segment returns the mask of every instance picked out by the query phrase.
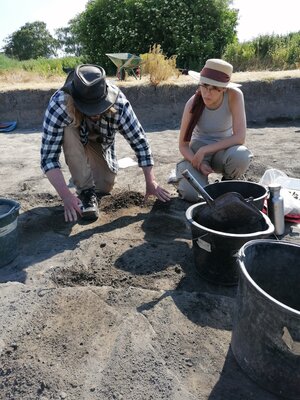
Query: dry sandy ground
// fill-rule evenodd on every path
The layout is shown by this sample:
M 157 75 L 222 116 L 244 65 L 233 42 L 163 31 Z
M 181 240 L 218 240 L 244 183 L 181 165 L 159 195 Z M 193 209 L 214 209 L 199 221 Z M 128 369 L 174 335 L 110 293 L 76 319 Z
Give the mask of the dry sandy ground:
M 146 205 L 142 201 L 144 185 L 142 172 L 135 166 L 120 170 L 113 194 L 102 199 L 100 218 L 97 222 L 66 224 L 63 219 L 63 212 L 60 201 L 47 180 L 40 172 L 39 161 L 40 132 L 32 130 L 0 134 L 1 152 L 0 164 L 1 178 L 0 196 L 17 200 L 21 206 L 19 221 L 19 256 L 8 265 L 0 269 L 0 315 L 1 319 L 0 348 L 0 399 L 29 400 L 39 399 L 106 400 L 114 399 L 133 400 L 275 400 L 281 398 L 259 387 L 240 370 L 230 350 L 230 344 L 235 302 L 236 288 L 210 284 L 199 276 L 193 258 L 190 227 L 185 217 L 185 210 L 190 205 L 178 199 L 175 188 L 167 184 L 167 179 L 179 156 L 177 145 L 178 132 L 164 128 L 148 134 L 155 158 L 155 171 L 158 181 L 171 191 L 173 198 L 167 205 L 151 199 Z M 300 124 L 249 128 L 247 144 L 256 156 L 245 178 L 257 182 L 267 168 L 278 168 L 292 177 L 299 177 Z M 121 137 L 118 142 L 118 158 L 134 157 L 129 147 Z M 299 237 L 287 224 L 284 239 L 299 242 Z M 65 164 L 63 170 L 67 180 L 69 176 Z

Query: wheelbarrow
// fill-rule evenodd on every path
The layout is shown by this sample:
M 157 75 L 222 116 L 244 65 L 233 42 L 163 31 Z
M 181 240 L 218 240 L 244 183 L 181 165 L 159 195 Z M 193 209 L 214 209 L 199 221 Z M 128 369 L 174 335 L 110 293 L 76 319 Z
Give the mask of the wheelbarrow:
M 117 69 L 117 77 L 121 80 L 125 80 L 126 78 L 126 72 L 133 75 L 136 79 L 140 78 L 141 80 L 141 67 L 142 61 L 141 57 L 130 53 L 107 53 L 106 55 L 109 57 L 112 62 L 116 65 Z

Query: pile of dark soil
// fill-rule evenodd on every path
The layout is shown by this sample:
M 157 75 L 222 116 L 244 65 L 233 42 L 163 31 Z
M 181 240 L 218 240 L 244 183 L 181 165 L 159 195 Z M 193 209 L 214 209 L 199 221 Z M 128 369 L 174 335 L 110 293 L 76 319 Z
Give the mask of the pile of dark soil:
M 142 207 L 146 205 L 144 199 L 144 195 L 139 192 L 133 191 L 121 191 L 109 196 L 106 196 L 101 199 L 101 203 L 100 207 L 102 211 L 107 212 L 111 212 L 125 208 L 129 208 L 135 206 Z M 147 205 L 149 205 L 149 201 L 147 201 Z

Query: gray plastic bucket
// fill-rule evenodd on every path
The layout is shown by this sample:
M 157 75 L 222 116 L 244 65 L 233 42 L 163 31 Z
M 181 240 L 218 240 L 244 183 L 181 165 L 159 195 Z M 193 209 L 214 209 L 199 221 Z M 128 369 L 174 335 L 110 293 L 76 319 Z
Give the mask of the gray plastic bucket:
M 18 254 L 18 226 L 17 226 L 20 204 L 13 200 L 5 199 L 0 197 L 0 268 L 11 262 Z
M 238 260 L 240 274 L 231 343 L 233 353 L 239 365 L 250 378 L 267 390 L 283 397 L 294 400 L 300 400 L 300 261 L 300 246 L 294 243 L 271 240 L 253 240 L 245 244 L 239 251 Z
M 270 220 L 265 214 L 261 213 L 263 218 L 259 229 L 253 232 L 237 233 L 231 233 L 213 230 L 206 226 L 200 224 L 198 217 L 201 213 L 201 208 L 207 205 L 203 202 L 192 205 L 186 210 L 186 219 L 190 221 L 193 241 L 193 252 L 195 265 L 200 276 L 212 283 L 223 285 L 237 285 L 239 276 L 237 261 L 237 255 L 240 248 L 248 241 L 259 238 L 265 238 L 271 235 L 274 231 L 274 227 Z M 194 219 L 197 215 L 197 220 Z
M 223 194 L 231 192 L 236 192 L 242 195 L 246 199 L 252 197 L 253 199 L 253 203 L 259 210 L 263 210 L 265 200 L 268 195 L 268 191 L 264 186 L 257 183 L 245 181 L 233 180 L 223 181 L 210 184 L 205 186 L 205 189 L 210 196 L 214 199 Z

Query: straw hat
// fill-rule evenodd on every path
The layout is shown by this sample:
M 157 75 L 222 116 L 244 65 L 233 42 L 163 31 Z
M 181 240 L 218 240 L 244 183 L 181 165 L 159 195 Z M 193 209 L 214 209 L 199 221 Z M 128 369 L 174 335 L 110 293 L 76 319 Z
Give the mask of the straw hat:
M 241 85 L 236 83 L 230 82 L 231 77 L 233 69 L 233 66 L 229 63 L 223 60 L 219 59 L 208 59 L 205 64 L 204 68 L 199 73 L 194 71 L 188 71 L 188 74 L 195 79 L 201 84 L 206 84 L 214 86 L 227 88 L 234 87 L 240 87 Z
M 92 116 L 101 114 L 110 108 L 115 103 L 119 93 L 119 89 L 114 86 L 111 86 L 106 80 L 106 74 L 104 69 L 100 66 L 89 64 L 83 64 L 76 67 L 76 69 L 70 72 L 62 89 L 64 91 L 71 95 L 74 101 L 76 107 L 79 111 L 88 116 Z

